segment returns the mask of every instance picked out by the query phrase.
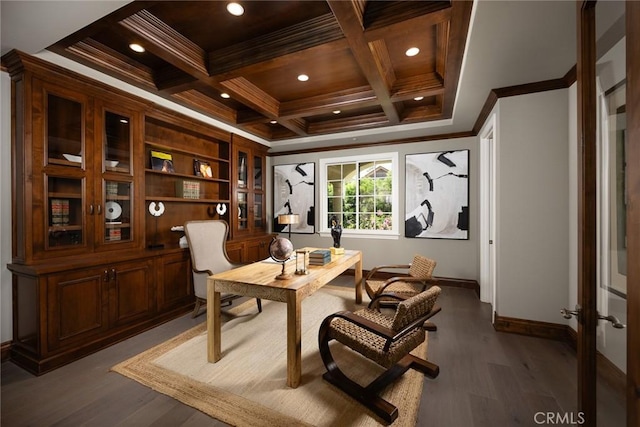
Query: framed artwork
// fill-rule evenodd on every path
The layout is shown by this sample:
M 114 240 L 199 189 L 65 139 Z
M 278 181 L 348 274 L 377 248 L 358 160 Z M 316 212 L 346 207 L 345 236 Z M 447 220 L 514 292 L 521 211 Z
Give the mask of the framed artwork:
M 431 238 L 464 240 L 469 238 L 469 150 L 458 150 L 406 155 L 405 171 L 406 175 L 405 210 L 405 237 L 412 238 Z
M 309 234 L 315 233 L 315 162 L 274 166 L 273 181 L 274 185 L 273 222 L 273 232 L 287 232 Z M 298 224 L 278 224 L 278 216 L 283 214 L 297 214 L 299 219 Z

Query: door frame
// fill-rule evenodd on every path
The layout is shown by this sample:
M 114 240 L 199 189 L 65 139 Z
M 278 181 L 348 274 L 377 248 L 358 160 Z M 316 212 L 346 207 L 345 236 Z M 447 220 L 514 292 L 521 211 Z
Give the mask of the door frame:
M 628 145 L 627 180 L 628 195 L 627 218 L 627 247 L 628 253 L 627 300 L 627 427 L 640 425 L 640 264 L 636 261 L 640 259 L 640 71 L 640 29 L 637 24 L 640 20 L 640 2 L 634 1 L 626 1 L 626 36 L 627 104 L 626 108 Z
M 580 309 L 578 316 L 577 348 L 578 380 L 578 411 L 584 414 L 584 426 L 596 426 L 596 330 L 598 322 L 597 301 L 597 193 L 598 189 L 597 174 L 596 113 L 597 109 L 596 88 L 596 67 L 595 1 L 583 1 L 577 0 L 577 81 L 578 145 L 578 302 Z M 627 427 L 640 425 L 640 334 L 640 263 L 630 261 L 640 259 L 640 166 L 640 87 L 640 31 L 635 24 L 640 21 L 640 3 L 633 1 L 625 1 L 626 27 L 627 106 L 626 104 L 628 146 L 627 179 L 628 184 L 627 229 L 627 254 L 628 258 L 627 289 Z
M 492 324 L 497 310 L 497 268 L 496 245 L 497 247 L 496 225 L 497 207 L 496 209 L 497 191 L 497 165 L 496 158 L 498 133 L 497 120 L 497 114 L 494 113 L 489 120 L 480 134 L 480 183 L 481 203 L 480 216 L 481 220 L 480 235 L 481 249 L 480 254 L 481 282 L 480 297 L 481 301 L 490 303 L 492 310 Z

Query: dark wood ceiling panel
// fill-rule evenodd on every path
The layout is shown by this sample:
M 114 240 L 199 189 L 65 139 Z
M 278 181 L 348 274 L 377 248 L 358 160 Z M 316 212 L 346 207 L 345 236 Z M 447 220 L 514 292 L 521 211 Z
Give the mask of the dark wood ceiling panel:
M 197 1 L 161 1 L 148 8 L 150 12 L 208 52 L 215 51 L 231 46 L 260 38 L 286 28 L 300 24 L 330 13 L 330 9 L 325 1 L 292 1 L 288 0 L 276 1 L 241 1 L 246 13 L 239 17 L 230 15 L 226 9 L 227 1 Z
M 331 50 L 313 48 L 306 51 L 304 55 L 299 55 L 298 61 L 281 63 L 279 67 L 252 73 L 247 73 L 247 79 L 261 89 L 282 102 L 286 102 L 313 97 L 327 93 L 345 90 L 354 87 L 362 86 L 367 84 L 366 78 L 360 73 L 358 65 L 347 46 Z M 303 73 L 309 77 L 308 81 L 298 81 L 297 76 Z
M 449 118 L 452 114 L 473 2 L 461 0 L 445 1 L 374 1 L 370 0 L 284 1 L 242 1 L 246 13 L 238 18 L 227 13 L 225 1 L 136 1 L 50 46 L 51 50 L 254 135 L 274 142 L 284 139 Z M 128 46 L 135 42 L 145 47 L 145 53 L 135 53 Z M 412 58 L 405 55 L 407 47 L 419 47 L 420 53 Z M 308 82 L 297 81 L 298 74 L 309 75 Z

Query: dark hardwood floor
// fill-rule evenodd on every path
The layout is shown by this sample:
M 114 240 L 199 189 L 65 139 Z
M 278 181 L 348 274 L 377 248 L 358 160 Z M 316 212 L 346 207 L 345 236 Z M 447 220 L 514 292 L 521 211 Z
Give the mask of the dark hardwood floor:
M 430 333 L 428 348 L 429 359 L 440 366 L 440 376 L 434 380 L 426 378 L 417 425 L 422 426 L 452 427 L 467 426 L 481 427 L 536 426 L 545 418 L 537 413 L 558 413 L 569 423 L 554 423 L 561 425 L 577 425 L 576 400 L 576 353 L 565 343 L 512 334 L 495 332 L 491 324 L 490 306 L 480 302 L 472 290 L 444 286 L 439 302 L 443 309 L 433 320 L 439 331 Z M 10 362 L 3 363 L 1 370 L 1 414 L 0 423 L 3 427 L 16 426 L 184 426 L 212 426 L 225 425 L 200 412 L 109 370 L 111 366 L 206 320 L 206 315 L 193 319 L 186 315 L 130 339 L 39 377 L 35 377 Z M 623 402 L 609 390 L 603 389 L 598 426 L 621 427 L 625 425 Z M 336 281 L 348 284 L 353 279 L 343 276 Z

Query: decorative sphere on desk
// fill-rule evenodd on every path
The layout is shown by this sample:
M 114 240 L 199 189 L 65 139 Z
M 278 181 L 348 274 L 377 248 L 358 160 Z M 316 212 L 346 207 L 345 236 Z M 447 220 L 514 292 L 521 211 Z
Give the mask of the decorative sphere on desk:
M 292 255 L 294 250 L 292 242 L 286 238 L 282 237 L 275 237 L 270 244 L 269 249 L 269 254 L 275 261 L 280 262 L 284 262 L 288 260 Z

